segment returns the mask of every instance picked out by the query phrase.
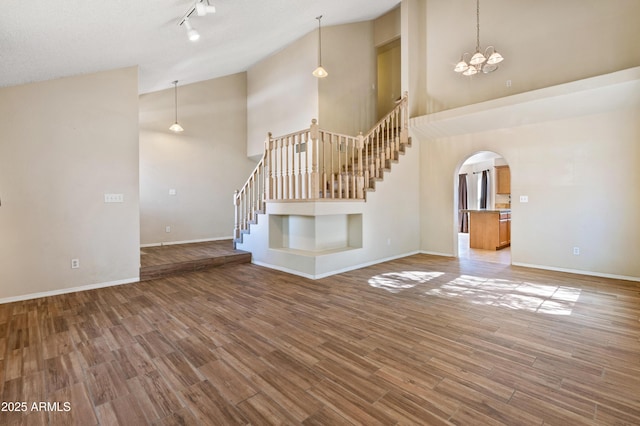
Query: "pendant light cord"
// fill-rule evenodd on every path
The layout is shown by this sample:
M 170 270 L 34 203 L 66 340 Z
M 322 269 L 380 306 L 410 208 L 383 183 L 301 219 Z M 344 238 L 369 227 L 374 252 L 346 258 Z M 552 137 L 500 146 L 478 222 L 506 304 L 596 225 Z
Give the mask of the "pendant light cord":
M 476 51 L 479 51 L 480 47 L 479 37 L 480 33 L 479 11 L 479 0 L 477 0 L 477 11 L 476 9 L 477 15 L 477 42 Z
M 175 109 L 174 107 L 175 115 L 175 123 L 177 123 L 177 85 L 178 81 L 177 80 L 173 82 L 174 84 L 174 103 Z
M 318 20 L 319 29 L 319 33 L 318 38 L 319 38 L 318 43 L 319 48 L 318 49 L 318 63 L 320 67 L 322 65 L 321 60 L 321 21 L 322 15 L 319 16 L 315 18 Z

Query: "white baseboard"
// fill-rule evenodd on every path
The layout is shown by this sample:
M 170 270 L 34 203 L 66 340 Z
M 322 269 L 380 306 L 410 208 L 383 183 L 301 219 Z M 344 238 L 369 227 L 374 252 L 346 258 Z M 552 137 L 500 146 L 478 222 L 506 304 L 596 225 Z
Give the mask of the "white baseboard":
M 418 252 L 421 254 L 432 255 L 438 256 L 449 257 L 458 257 L 453 254 L 449 253 L 443 253 L 439 252 L 427 251 L 422 250 Z
M 640 282 L 640 277 L 627 276 L 614 274 L 602 273 L 591 271 L 556 267 L 518 262 L 512 262 L 511 265 L 553 271 L 570 273 L 574 274 L 607 278 Z M 425 254 L 449 257 L 456 257 L 451 254 L 425 251 L 421 251 L 420 253 Z
M 227 237 L 223 237 L 211 238 L 191 240 L 180 241 L 164 242 L 157 243 L 141 244 L 140 246 L 141 248 L 152 247 L 164 246 L 169 245 L 188 244 L 193 243 L 207 242 L 227 240 L 231 240 L 233 239 L 232 235 Z
M 363 263 L 320 274 L 313 275 L 290 269 L 262 262 L 252 260 L 253 264 L 295 275 L 314 280 L 325 278 L 334 275 L 347 272 L 381 263 L 414 255 L 419 253 L 419 251 L 415 251 L 407 253 Z
M 539 269 L 583 275 L 591 276 L 614 279 L 631 281 L 640 282 L 640 277 L 636 277 L 613 274 L 594 272 L 595 271 L 580 270 L 564 268 L 555 267 L 543 265 L 530 264 L 526 263 L 517 262 L 513 262 L 512 265 L 517 266 Z
M 96 289 L 139 282 L 139 277 L 127 279 L 81 286 L 48 291 L 4 298 L 0 299 L 0 304 L 15 302 L 33 299 L 53 296 Z

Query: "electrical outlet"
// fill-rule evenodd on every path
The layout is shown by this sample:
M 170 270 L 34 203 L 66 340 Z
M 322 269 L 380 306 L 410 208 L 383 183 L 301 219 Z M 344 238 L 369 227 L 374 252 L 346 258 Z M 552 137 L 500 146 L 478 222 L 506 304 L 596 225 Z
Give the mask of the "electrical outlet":
M 71 268 L 74 269 L 78 269 L 80 266 L 79 259 L 71 259 Z
M 573 255 L 580 255 L 580 248 L 578 247 L 573 247 Z
M 166 226 L 165 228 L 165 232 L 168 233 L 172 232 L 171 231 L 171 227 L 170 226 Z

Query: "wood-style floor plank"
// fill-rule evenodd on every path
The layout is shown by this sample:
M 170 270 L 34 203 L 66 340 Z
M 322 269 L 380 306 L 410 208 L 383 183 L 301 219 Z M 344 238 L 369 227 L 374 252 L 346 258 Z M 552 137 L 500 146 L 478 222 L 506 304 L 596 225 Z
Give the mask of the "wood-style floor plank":
M 314 281 L 248 264 L 237 264 L 121 286 L 0 305 L 0 395 L 3 402 L 27 401 L 28 411 L 0 413 L 0 425 L 142 425 L 263 424 L 346 425 L 350 424 L 505 425 L 640 425 L 640 283 L 523 268 L 479 260 L 417 255 Z M 71 411 L 54 411 L 55 404 L 69 403 Z M 31 409 L 33 403 L 49 403 L 45 410 Z

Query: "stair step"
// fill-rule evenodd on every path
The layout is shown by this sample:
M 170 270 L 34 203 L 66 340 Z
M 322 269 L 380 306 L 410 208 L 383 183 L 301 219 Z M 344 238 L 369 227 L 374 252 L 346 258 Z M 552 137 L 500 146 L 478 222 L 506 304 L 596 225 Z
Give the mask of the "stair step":
M 140 282 L 185 273 L 233 264 L 251 263 L 251 253 L 233 249 L 233 243 L 229 240 L 202 243 L 180 244 L 167 246 L 144 248 L 141 254 Z

